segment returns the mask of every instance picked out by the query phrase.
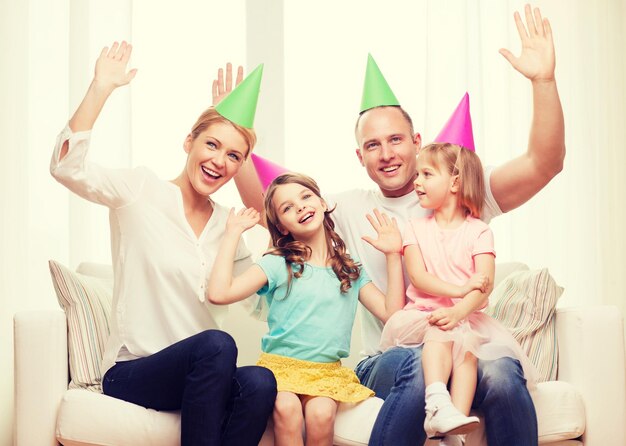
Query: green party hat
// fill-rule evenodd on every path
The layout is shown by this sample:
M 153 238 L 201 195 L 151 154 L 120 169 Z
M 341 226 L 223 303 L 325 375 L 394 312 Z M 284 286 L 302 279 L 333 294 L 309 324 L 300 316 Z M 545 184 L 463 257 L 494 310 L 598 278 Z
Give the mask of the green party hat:
M 395 106 L 400 106 L 399 102 L 389 86 L 372 56 L 368 53 L 368 57 L 360 113 L 375 107 L 388 105 Z
M 253 128 L 254 119 L 256 110 L 263 70 L 263 64 L 260 64 L 225 98 L 215 107 L 216 111 L 225 118 L 234 123 L 246 128 Z

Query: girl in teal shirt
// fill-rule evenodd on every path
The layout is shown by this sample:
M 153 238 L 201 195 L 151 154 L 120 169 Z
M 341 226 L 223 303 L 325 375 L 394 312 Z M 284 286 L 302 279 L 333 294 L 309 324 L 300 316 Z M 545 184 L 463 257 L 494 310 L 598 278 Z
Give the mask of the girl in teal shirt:
M 258 363 L 274 372 L 279 387 L 273 415 L 276 445 L 303 445 L 302 430 L 303 422 L 306 428 L 307 443 L 332 444 L 334 421 L 338 401 L 359 402 L 374 394 L 371 390 L 361 385 L 352 370 L 341 366 L 340 359 L 349 355 L 350 338 L 358 300 L 371 312 L 384 322 L 404 305 L 404 287 L 401 262 L 402 239 L 395 220 L 376 210 L 366 217 L 377 233 L 377 238 L 363 237 L 364 241 L 386 254 L 389 288 L 386 296 L 373 284 L 358 262 L 347 254 L 344 242 L 335 231 L 329 210 L 314 180 L 302 174 L 287 173 L 279 176 L 270 185 L 265 196 L 265 213 L 273 247 L 255 265 L 233 279 L 232 265 L 240 235 L 260 221 L 260 214 L 250 207 L 235 214 L 232 209 L 209 282 L 207 296 L 213 304 L 227 304 L 242 300 L 254 292 L 264 296 L 269 309 L 268 318 L 269 331 L 262 339 L 262 354 Z

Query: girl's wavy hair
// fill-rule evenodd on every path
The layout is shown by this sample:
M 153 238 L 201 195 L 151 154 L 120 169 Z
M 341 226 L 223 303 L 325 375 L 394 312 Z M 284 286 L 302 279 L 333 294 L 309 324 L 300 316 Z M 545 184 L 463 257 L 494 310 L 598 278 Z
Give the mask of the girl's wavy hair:
M 276 191 L 281 185 L 292 184 L 299 184 L 309 189 L 322 200 L 321 194 L 317 183 L 311 178 L 305 175 L 297 173 L 285 173 L 274 179 L 267 189 L 264 203 L 267 226 L 271 236 L 273 247 L 265 254 L 278 255 L 284 257 L 288 273 L 287 295 L 289 294 L 293 277 L 298 278 L 302 276 L 305 266 L 305 261 L 311 256 L 311 248 L 301 241 L 295 240 L 291 234 L 284 235 L 280 232 L 278 215 L 272 201 Z M 346 293 L 351 286 L 351 282 L 357 280 L 359 276 L 359 265 L 347 254 L 345 244 L 334 229 L 335 225 L 330 215 L 334 209 L 324 211 L 323 228 L 330 258 L 329 262 L 334 272 L 341 283 L 340 289 L 342 293 Z M 292 264 L 298 265 L 297 272 L 293 269 Z
M 458 145 L 447 143 L 432 143 L 422 148 L 419 152 L 418 156 L 429 156 L 435 166 L 441 170 L 445 170 L 452 176 L 458 175 L 459 187 L 457 194 L 459 206 L 463 209 L 465 215 L 469 215 L 475 218 L 480 218 L 482 211 L 485 198 L 485 190 L 484 177 L 482 165 L 480 160 L 476 153 Z

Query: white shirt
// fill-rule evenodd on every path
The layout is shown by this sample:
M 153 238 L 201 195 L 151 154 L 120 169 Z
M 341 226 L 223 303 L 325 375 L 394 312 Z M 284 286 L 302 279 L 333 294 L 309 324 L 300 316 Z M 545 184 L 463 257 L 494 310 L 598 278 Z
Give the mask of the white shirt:
M 325 198 L 331 210 L 336 204 L 336 209 L 331 215 L 336 224 L 336 229 L 344 241 L 351 255 L 358 258 L 375 285 L 385 293 L 387 289 L 387 272 L 385 255 L 360 238 L 364 235 L 375 237 L 375 232 L 365 216 L 376 208 L 397 219 L 400 233 L 404 233 L 405 226 L 410 219 L 426 216 L 431 212 L 421 207 L 416 192 L 411 192 L 401 197 L 393 198 L 385 197 L 379 189 L 373 190 L 356 189 L 335 194 L 326 195 Z M 379 352 L 379 346 L 383 323 L 360 304 L 361 333 L 363 348 L 362 355 L 370 356 Z M 491 168 L 485 168 L 484 176 L 486 185 L 486 196 L 481 219 L 487 223 L 494 217 L 503 214 L 492 194 L 490 187 Z M 404 272 L 405 288 L 409 283 L 406 268 Z
M 50 170 L 55 179 L 83 198 L 108 207 L 110 220 L 112 260 L 115 280 L 114 284 L 110 334 L 106 347 L 102 367 L 103 374 L 118 361 L 130 360 L 151 355 L 176 342 L 205 330 L 219 327 L 228 311 L 227 307 L 212 305 L 205 298 L 205 288 L 225 227 L 228 210 L 214 203 L 214 210 L 202 233 L 197 238 L 185 216 L 181 191 L 175 184 L 160 179 L 148 168 L 122 169 L 108 169 L 91 163 L 86 159 L 91 131 L 73 133 L 67 126 L 60 134 L 52 157 Z M 238 274 L 252 264 L 250 253 L 241 239 L 236 254 L 234 274 Z M 69 151 L 63 159 L 59 160 L 60 151 L 65 140 L 69 140 Z

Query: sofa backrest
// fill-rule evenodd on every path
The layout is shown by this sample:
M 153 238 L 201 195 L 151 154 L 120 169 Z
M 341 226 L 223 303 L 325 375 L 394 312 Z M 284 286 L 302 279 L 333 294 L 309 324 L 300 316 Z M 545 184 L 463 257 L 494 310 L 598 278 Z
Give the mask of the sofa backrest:
M 232 335 L 238 346 L 239 353 L 238 362 L 239 366 L 255 364 L 261 352 L 260 345 L 261 338 L 267 331 L 266 323 L 255 319 L 248 316 L 246 311 L 241 304 L 230 305 L 229 313 L 224 322 L 223 329 Z M 112 290 L 113 274 L 111 265 L 89 262 L 82 262 L 77 269 L 79 273 L 100 278 L 110 283 Z M 351 351 L 350 356 L 342 361 L 345 366 L 354 367 L 359 362 L 362 345 L 360 331 L 360 320 L 358 311 L 352 333 Z M 514 272 L 528 270 L 528 266 L 520 262 L 506 262 L 497 265 L 495 278 L 494 282 L 496 286 L 505 277 Z

